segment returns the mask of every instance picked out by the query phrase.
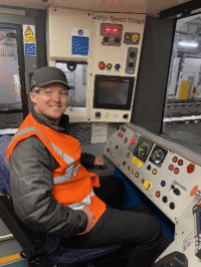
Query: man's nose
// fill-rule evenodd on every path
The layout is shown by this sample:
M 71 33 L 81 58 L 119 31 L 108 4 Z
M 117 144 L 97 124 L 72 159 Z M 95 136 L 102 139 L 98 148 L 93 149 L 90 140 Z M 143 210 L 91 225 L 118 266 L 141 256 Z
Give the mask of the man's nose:
M 57 100 L 55 101 L 60 101 L 61 99 L 61 97 L 59 93 L 60 92 L 56 92 L 56 91 L 52 93 L 52 99 Z

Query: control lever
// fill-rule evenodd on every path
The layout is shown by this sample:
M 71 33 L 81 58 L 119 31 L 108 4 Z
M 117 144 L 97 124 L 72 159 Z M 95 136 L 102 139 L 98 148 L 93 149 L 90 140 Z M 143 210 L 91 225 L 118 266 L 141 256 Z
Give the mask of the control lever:
M 176 251 L 167 255 L 154 264 L 152 267 L 188 267 L 188 261 L 187 257 L 183 253 Z

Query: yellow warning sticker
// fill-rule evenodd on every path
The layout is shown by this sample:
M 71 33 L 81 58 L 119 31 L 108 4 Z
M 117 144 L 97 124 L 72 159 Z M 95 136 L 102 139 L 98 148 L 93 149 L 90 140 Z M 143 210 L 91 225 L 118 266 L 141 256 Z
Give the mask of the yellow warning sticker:
M 33 25 L 23 25 L 23 31 L 24 43 L 33 43 L 31 44 L 35 43 L 36 39 L 35 41 L 35 26 Z
M 134 155 L 131 161 L 132 163 L 132 164 L 138 167 L 139 168 L 141 168 L 143 166 L 143 162 L 136 157 Z

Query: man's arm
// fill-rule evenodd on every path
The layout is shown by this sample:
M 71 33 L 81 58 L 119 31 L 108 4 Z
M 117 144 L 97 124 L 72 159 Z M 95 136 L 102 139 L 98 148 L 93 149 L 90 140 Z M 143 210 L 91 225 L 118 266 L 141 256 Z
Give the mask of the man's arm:
M 38 138 L 34 136 L 19 143 L 13 152 L 10 159 L 10 182 L 13 201 L 16 214 L 23 223 L 28 227 L 37 231 L 52 235 L 67 237 L 83 232 L 86 228 L 87 222 L 87 217 L 84 211 L 75 211 L 68 207 L 61 204 L 55 200 L 52 194 L 52 189 L 53 185 L 52 178 L 52 173 L 55 163 L 53 158 L 45 146 Z

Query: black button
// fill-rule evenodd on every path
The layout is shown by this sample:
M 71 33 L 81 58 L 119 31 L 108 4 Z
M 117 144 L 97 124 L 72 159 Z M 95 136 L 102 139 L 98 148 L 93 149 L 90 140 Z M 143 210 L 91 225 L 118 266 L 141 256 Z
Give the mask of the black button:
M 109 37 L 105 36 L 103 39 L 104 42 L 108 42 L 109 41 Z
M 127 119 L 125 118 L 128 118 L 128 114 L 124 114 L 123 117 L 123 118 Z
M 166 203 L 168 199 L 167 198 L 165 195 L 162 199 L 164 203 Z
M 127 65 L 131 68 L 132 68 L 134 64 L 131 62 Z
M 120 38 L 118 37 L 115 38 L 115 43 L 119 43 L 120 42 Z
M 175 195 L 180 195 L 180 190 L 177 188 L 176 187 L 173 191 Z
M 170 208 L 173 209 L 175 208 L 175 205 L 172 201 L 169 205 Z
M 147 170 L 151 170 L 151 165 L 148 165 L 147 168 Z
M 95 115 L 97 117 L 101 117 L 101 113 L 100 112 L 96 112 Z
M 133 52 L 131 52 L 130 55 L 130 57 L 135 57 L 136 54 Z

